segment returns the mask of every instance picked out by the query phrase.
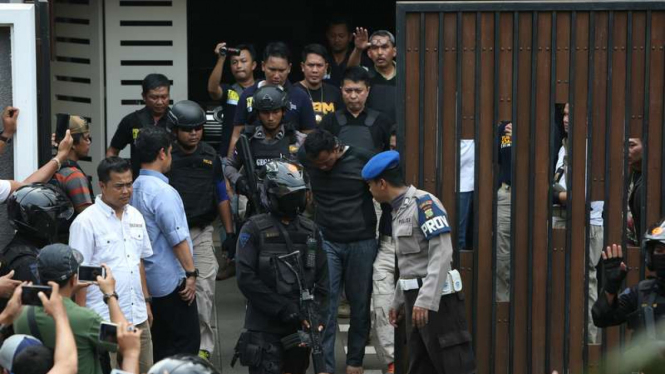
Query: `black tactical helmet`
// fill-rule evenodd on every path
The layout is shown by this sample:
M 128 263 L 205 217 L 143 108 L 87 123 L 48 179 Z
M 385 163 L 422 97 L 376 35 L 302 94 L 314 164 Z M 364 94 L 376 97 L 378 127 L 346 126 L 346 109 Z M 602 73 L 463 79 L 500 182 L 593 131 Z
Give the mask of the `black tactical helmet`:
M 163 359 L 152 366 L 148 372 L 148 374 L 162 374 L 166 373 L 171 374 L 218 374 L 222 373 L 206 360 L 197 356 L 184 354 L 178 354 L 173 356 Z
M 263 85 L 254 93 L 252 106 L 255 110 L 262 111 L 269 111 L 281 108 L 289 109 L 289 102 L 288 95 L 281 86 L 271 85 Z
M 53 242 L 57 237 L 59 228 L 68 226 L 74 214 L 73 205 L 66 195 L 58 188 L 49 184 L 30 184 L 17 189 L 7 200 L 8 214 L 11 225 L 22 234 L 32 236 Z
M 189 129 L 203 125 L 206 121 L 206 113 L 197 103 L 189 100 L 184 100 L 176 103 L 168 113 L 168 119 L 176 128 Z
M 306 191 L 307 187 L 304 178 L 302 169 L 297 165 L 284 160 L 272 160 L 265 165 L 262 171 L 263 183 L 261 191 L 262 203 L 268 211 L 279 216 L 284 216 L 290 218 L 294 218 L 300 212 L 304 211 L 306 204 Z
M 662 220 L 657 223 L 649 228 L 644 235 L 642 243 L 642 250 L 644 251 L 646 260 L 646 264 L 649 270 L 655 270 L 653 266 L 653 248 L 655 244 L 660 243 L 665 244 L 665 220 Z

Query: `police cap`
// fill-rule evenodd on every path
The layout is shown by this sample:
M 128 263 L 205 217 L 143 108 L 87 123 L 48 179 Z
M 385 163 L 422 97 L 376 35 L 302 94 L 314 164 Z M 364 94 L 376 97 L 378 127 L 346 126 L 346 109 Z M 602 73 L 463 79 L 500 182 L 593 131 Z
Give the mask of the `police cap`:
M 365 180 L 371 180 L 376 178 L 380 176 L 384 171 L 398 167 L 400 163 L 400 156 L 398 152 L 393 150 L 389 151 L 385 151 L 377 154 L 370 159 L 367 163 L 362 170 L 362 178 Z

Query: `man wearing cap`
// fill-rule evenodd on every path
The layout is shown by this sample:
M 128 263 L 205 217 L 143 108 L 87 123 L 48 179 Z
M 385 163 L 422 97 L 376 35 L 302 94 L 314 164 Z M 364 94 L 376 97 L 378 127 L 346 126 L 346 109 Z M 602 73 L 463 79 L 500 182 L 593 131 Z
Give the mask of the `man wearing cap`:
M 9 180 L 0 179 L 0 203 L 4 203 L 14 191 L 25 184 L 41 182 L 47 182 L 66 160 L 72 145 L 73 140 L 69 130 L 67 130 L 64 137 L 58 146 L 58 150 L 56 156 L 54 157 L 23 181 Z M 2 119 L 3 127 L 0 133 L 0 155 L 4 152 L 7 145 L 11 143 L 13 137 L 17 130 L 17 122 L 20 110 L 16 107 L 6 106 L 2 113 Z
M 395 151 L 386 151 L 376 155 L 363 167 L 362 176 L 369 186 L 370 191 L 377 201 L 391 203 L 393 210 L 393 237 L 395 241 L 400 278 L 397 283 L 393 303 L 390 312 L 391 323 L 395 326 L 405 312 L 408 332 L 409 366 L 408 372 L 414 374 L 475 373 L 475 367 L 470 334 L 467 327 L 460 274 L 451 265 L 453 250 L 447 214 L 439 200 L 430 194 L 405 184 L 401 172 L 399 154 Z
M 84 261 L 81 253 L 65 244 L 50 244 L 43 248 L 38 256 L 37 265 L 40 278 L 44 285 L 49 281 L 56 283 L 59 287 L 52 288 L 54 292 L 59 292 L 62 297 L 75 339 L 78 355 L 78 373 L 103 373 L 97 353 L 97 349 L 114 350 L 114 347 L 105 345 L 99 341 L 99 331 L 103 318 L 90 309 L 78 306 L 71 298 L 80 288 L 87 286 L 78 283 L 77 275 L 78 267 Z M 48 316 L 43 307 L 27 306 L 14 324 L 15 332 L 21 334 L 29 334 L 41 340 L 48 347 L 54 350 L 56 343 L 56 328 L 54 320 Z M 116 323 L 127 323 L 118 303 L 118 296 L 115 290 L 115 280 L 110 269 L 103 265 L 106 271 L 106 278 L 97 277 L 97 283 L 94 287 L 98 287 L 103 295 L 104 302 L 108 305 L 111 322 Z
M 90 135 L 89 125 L 85 119 L 79 116 L 69 116 L 68 127 L 73 139 L 73 145 L 66 160 L 52 178 L 51 183 L 61 188 L 71 200 L 77 215 L 94 203 L 94 198 L 92 186 L 89 178 L 78 164 L 80 159 L 88 156 L 92 139 Z
M 43 345 L 41 341 L 30 335 L 18 334 L 12 336 L 4 341 L 0 350 L 0 364 L 5 370 L 3 374 L 12 372 L 17 373 L 39 373 L 76 373 L 78 368 L 78 356 L 70 354 L 76 349 L 76 344 L 64 304 L 63 299 L 59 292 L 59 286 L 51 281 L 52 292 L 49 297 L 43 294 L 38 294 L 46 313 L 53 318 L 56 331 L 55 344 L 55 352 Z M 16 289 L 7 307 L 0 316 L 7 315 L 9 319 L 1 321 L 5 324 L 12 323 L 22 310 L 21 300 L 22 286 Z
M 16 356 L 27 348 L 33 346 L 43 346 L 43 344 L 37 339 L 30 335 L 16 334 L 5 340 L 0 348 L 0 366 L 4 369 L 3 374 L 8 374 L 12 372 L 12 364 Z

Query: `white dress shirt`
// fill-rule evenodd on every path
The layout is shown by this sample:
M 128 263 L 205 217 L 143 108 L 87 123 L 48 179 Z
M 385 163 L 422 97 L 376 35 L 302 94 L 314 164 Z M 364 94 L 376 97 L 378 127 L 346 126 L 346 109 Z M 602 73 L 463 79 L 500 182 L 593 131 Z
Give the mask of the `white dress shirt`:
M 8 198 L 11 190 L 11 185 L 10 181 L 6 180 L 0 180 L 0 203 L 4 203 Z
M 139 211 L 130 205 L 126 205 L 123 211 L 122 220 L 117 218 L 114 210 L 110 207 L 98 195 L 94 204 L 78 215 L 72 224 L 70 230 L 69 245 L 83 254 L 84 260 L 82 264 L 92 266 L 100 266 L 103 262 L 110 268 L 116 281 L 116 291 L 119 296 L 119 305 L 127 320 L 135 325 L 145 322 L 148 318 L 141 280 L 140 271 L 141 259 L 151 256 L 153 253 L 144 218 Z M 103 301 L 103 296 L 97 285 L 91 285 L 87 291 L 87 307 L 95 311 L 105 320 L 110 320 L 108 307 Z
M 462 139 L 460 142 L 460 192 L 470 192 L 474 191 L 475 173 L 475 141 L 472 139 Z

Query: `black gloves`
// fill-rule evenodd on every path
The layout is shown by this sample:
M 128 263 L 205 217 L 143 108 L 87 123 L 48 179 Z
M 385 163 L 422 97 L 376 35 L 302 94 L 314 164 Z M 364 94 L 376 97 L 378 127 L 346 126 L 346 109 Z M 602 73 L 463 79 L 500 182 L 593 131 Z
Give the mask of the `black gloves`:
M 237 239 L 237 235 L 234 233 L 227 233 L 226 238 L 222 244 L 222 250 L 227 252 L 227 258 L 230 260 L 234 258 L 235 256 Z
M 249 185 L 246 178 L 242 176 L 237 179 L 237 180 L 235 184 L 235 188 L 234 190 L 236 194 L 240 194 L 242 195 L 249 196 L 250 192 Z
M 621 269 L 621 264 L 623 261 L 623 257 L 614 257 L 609 259 L 603 260 L 603 263 L 605 275 L 605 282 L 604 289 L 607 293 L 612 294 L 617 294 L 621 287 L 621 285 L 627 274 L 627 271 Z

